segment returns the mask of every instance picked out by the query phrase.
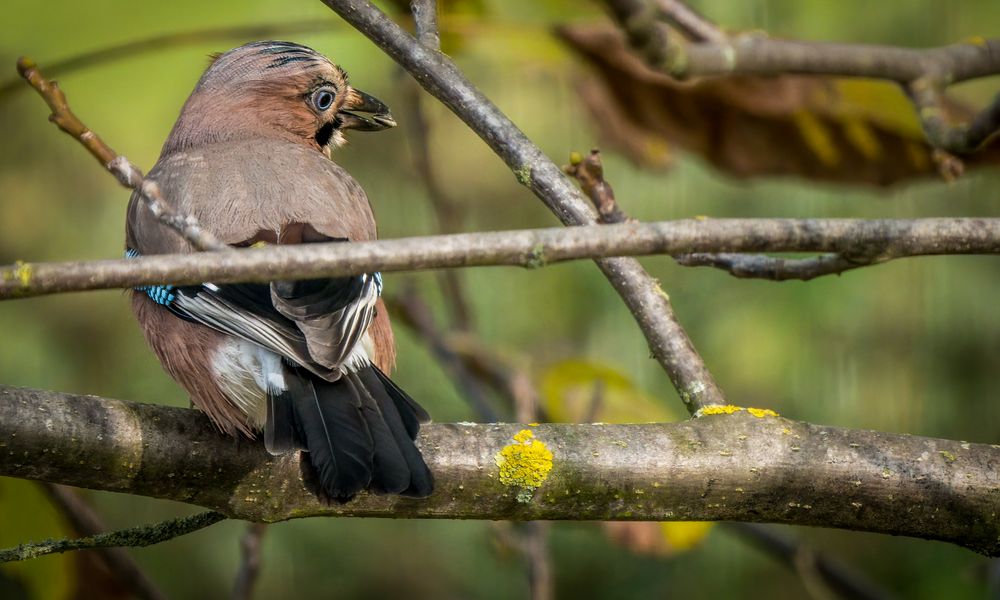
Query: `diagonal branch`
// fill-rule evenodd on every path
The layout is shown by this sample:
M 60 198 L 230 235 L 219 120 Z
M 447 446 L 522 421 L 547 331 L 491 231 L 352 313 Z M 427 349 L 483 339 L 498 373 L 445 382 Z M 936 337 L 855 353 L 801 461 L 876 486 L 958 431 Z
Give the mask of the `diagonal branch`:
M 769 411 L 717 410 L 720 414 L 669 424 L 621 425 L 544 424 L 530 427 L 533 439 L 552 452 L 550 471 L 541 467 L 545 459 L 512 461 L 501 476 L 496 457 L 528 426 L 515 424 L 431 424 L 422 430 L 419 443 L 436 479 L 436 492 L 427 499 L 364 495 L 345 505 L 322 505 L 303 482 L 297 453 L 273 458 L 259 443 L 240 443 L 216 431 L 204 415 L 194 410 L 0 386 L 0 476 L 12 476 L 181 501 L 218 511 L 228 517 L 263 523 L 319 515 L 517 520 L 730 520 L 824 526 L 943 540 L 989 555 L 1000 555 L 1000 524 L 997 520 L 1000 446 L 819 426 L 768 415 Z
M 523 132 L 468 80 L 452 61 L 441 52 L 425 47 L 369 2 L 361 0 L 323 0 L 326 5 L 370 39 L 404 68 L 430 93 L 447 106 L 481 137 L 508 166 L 521 184 L 527 187 L 549 207 L 565 225 L 587 225 L 596 222 L 593 211 L 564 174 Z M 724 396 L 677 319 L 667 295 L 636 260 L 624 258 L 597 260 L 598 265 L 624 301 L 646 338 L 652 354 L 664 368 L 687 407 L 692 412 L 705 405 L 724 403 Z
M 882 262 L 895 258 L 922 255 L 1000 253 L 1000 219 L 978 218 L 932 218 L 911 220 L 809 219 L 748 219 L 690 220 L 443 235 L 352 243 L 322 243 L 142 257 L 133 259 L 56 263 L 22 263 L 0 268 L 0 299 L 33 296 L 60 292 L 131 287 L 160 284 L 191 285 L 210 281 L 215 283 L 258 282 L 344 276 L 380 270 L 385 272 L 492 265 L 510 265 L 535 268 L 567 260 L 593 257 L 732 252 L 834 252 L 857 262 Z
M 51 111 L 50 120 L 82 145 L 125 187 L 133 189 L 143 200 L 154 215 L 162 222 L 176 231 L 198 249 L 224 250 L 229 248 L 208 231 L 201 228 L 193 216 L 178 213 L 169 207 L 155 182 L 145 179 L 141 171 L 125 157 L 118 154 L 82 122 L 71 110 L 62 91 L 55 82 L 46 79 L 34 61 L 22 56 L 17 63 L 18 72 L 43 98 Z
M 84 549 L 92 549 L 130 547 L 143 547 L 160 543 L 207 527 L 226 519 L 225 515 L 210 510 L 187 517 L 173 519 L 150 526 L 141 526 L 79 538 L 47 541 L 43 542 L 24 544 L 11 548 L 0 550 L 0 563 L 25 560 L 51 554 Z
M 41 487 L 53 504 L 57 507 L 67 520 L 75 534 L 92 540 L 106 530 L 104 523 L 91 506 L 74 490 L 65 486 L 43 482 Z M 129 553 L 122 548 L 110 547 L 97 547 L 96 553 L 117 580 L 121 584 L 134 596 L 143 600 L 162 600 L 166 598 L 135 561 Z

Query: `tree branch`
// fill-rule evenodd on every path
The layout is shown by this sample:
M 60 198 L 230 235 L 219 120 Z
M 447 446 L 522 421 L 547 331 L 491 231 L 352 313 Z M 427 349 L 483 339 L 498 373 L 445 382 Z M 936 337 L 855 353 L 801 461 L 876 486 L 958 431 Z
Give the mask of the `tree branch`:
M 21 56 L 17 62 L 18 73 L 38 92 L 51 110 L 50 121 L 81 144 L 109 171 L 113 174 L 122 186 L 132 189 L 139 194 L 150 210 L 159 220 L 176 231 L 197 249 L 226 250 L 230 248 L 206 230 L 202 229 L 193 216 L 175 212 L 168 206 L 155 182 L 145 179 L 141 171 L 125 157 L 118 154 L 95 133 L 84 125 L 69 107 L 64 94 L 55 82 L 47 80 L 33 60 Z
M 736 278 L 765 279 L 775 281 L 799 280 L 804 281 L 827 275 L 838 275 L 846 271 L 884 262 L 889 258 L 846 258 L 838 254 L 827 254 L 812 258 L 792 259 L 762 255 L 749 255 L 729 253 L 708 254 L 704 253 L 694 253 L 674 257 L 676 262 L 683 266 L 707 266 L 723 270 Z
M 752 545 L 767 553 L 793 570 L 798 570 L 796 565 L 807 561 L 826 587 L 837 593 L 840 597 L 858 600 L 890 600 L 894 596 L 860 573 L 833 557 L 809 547 L 801 541 L 770 526 L 756 524 L 731 522 L 724 524 L 727 530 L 734 532 Z
M 100 560 L 104 562 L 108 570 L 117 581 L 135 597 L 144 600 L 165 600 L 166 596 L 154 584 L 125 549 L 113 547 L 96 547 L 95 551 Z M 75 490 L 61 485 L 43 482 L 41 486 L 52 503 L 62 512 L 76 535 L 92 539 L 106 530 L 104 523 L 91 506 L 81 498 Z
M 261 523 L 249 523 L 240 542 L 241 554 L 241 560 L 231 597 L 232 600 L 251 600 L 254 596 L 253 591 L 259 575 L 261 565 L 262 539 L 267 529 L 267 524 Z
M 898 82 L 907 88 L 916 106 L 919 118 L 931 145 L 952 153 L 967 154 L 975 151 L 1000 129 L 1000 97 L 982 111 L 967 125 L 951 125 L 943 116 L 942 92 L 947 86 L 967 80 L 1000 74 L 1000 39 L 976 39 L 963 43 L 928 49 L 903 48 L 880 45 L 830 43 L 779 40 L 756 34 L 729 37 L 722 35 L 683 11 L 678 13 L 673 0 L 604 0 L 632 45 L 649 66 L 679 79 L 706 76 L 744 75 L 767 76 L 790 74 L 872 78 Z M 693 28 L 697 42 L 685 45 L 676 40 L 659 20 L 664 17 L 690 32 Z
M 681 0 L 654 0 L 655 6 L 659 11 L 663 18 L 680 30 L 692 41 L 703 42 L 722 43 L 727 40 L 727 34 L 715 24 L 693 9 Z
M 187 517 L 173 519 L 149 526 L 140 526 L 81 538 L 57 540 L 25 544 L 10 548 L 0 550 L 0 563 L 25 560 L 51 554 L 84 549 L 114 548 L 123 547 L 143 547 L 160 543 L 205 528 L 225 519 L 226 516 L 214 511 L 207 511 Z
M 369 2 L 361 0 L 323 0 L 325 4 L 371 40 L 403 67 L 430 93 L 440 100 L 481 137 L 508 166 L 521 184 L 528 188 L 550 208 L 565 225 L 584 225 L 596 222 L 593 211 L 557 166 L 484 95 L 467 79 L 450 59 L 439 51 L 426 48 Z M 705 405 L 724 403 L 724 396 L 674 314 L 670 301 L 657 282 L 633 259 L 615 258 L 598 260 L 599 267 L 625 302 L 647 340 L 652 354 L 665 370 L 687 407 L 692 412 Z
M 384 272 L 492 265 L 508 265 L 532 268 L 578 258 L 711 252 L 834 252 L 857 262 L 882 262 L 894 258 L 922 255 L 1000 253 L 1000 218 L 930 218 L 910 220 L 810 219 L 703 219 L 445 235 L 364 242 L 276 246 L 178 255 L 160 255 L 128 259 L 55 263 L 20 263 L 0 268 L 0 299 L 43 295 L 60 292 L 118 288 L 166 283 L 189 285 L 210 281 L 215 283 L 258 282 L 344 276 L 374 271 Z
M 501 478 L 496 462 L 499 451 L 516 443 L 511 437 L 527 426 L 515 424 L 443 424 L 424 427 L 419 443 L 436 479 L 436 491 L 428 500 L 363 495 L 349 504 L 323 506 L 303 483 L 297 453 L 272 458 L 258 443 L 238 442 L 215 431 L 205 416 L 193 410 L 2 386 L 0 396 L 0 475 L 33 479 L 174 500 L 205 507 L 231 517 L 263 523 L 316 515 L 523 520 L 733 520 L 822 526 L 911 536 L 951 542 L 988 555 L 1000 555 L 1000 523 L 997 519 L 1000 447 L 895 434 L 825 427 L 742 411 L 669 424 L 625 425 L 579 425 L 545 424 L 532 427 L 534 439 L 545 444 L 554 456 L 547 477 L 537 461 L 515 461 Z M 537 491 L 519 487 L 535 478 L 542 481 Z

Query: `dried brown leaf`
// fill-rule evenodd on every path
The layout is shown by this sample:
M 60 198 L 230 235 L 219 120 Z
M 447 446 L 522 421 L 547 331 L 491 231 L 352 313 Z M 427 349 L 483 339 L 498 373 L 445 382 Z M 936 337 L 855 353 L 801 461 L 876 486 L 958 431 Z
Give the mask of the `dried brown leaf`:
M 645 65 L 627 46 L 623 35 L 612 26 L 563 26 L 556 33 L 592 70 L 579 84 L 579 94 L 598 128 L 602 144 L 622 152 L 639 166 L 656 169 L 669 166 L 669 148 L 674 146 L 698 155 L 721 170 L 737 177 L 796 175 L 810 179 L 855 184 L 887 185 L 943 172 L 954 173 L 954 164 L 942 164 L 926 142 L 913 107 L 897 84 L 882 81 L 798 76 L 761 77 L 731 76 L 680 82 Z M 985 163 L 1000 164 L 1000 144 L 994 144 L 965 162 L 970 167 Z M 973 110 L 951 100 L 946 108 L 955 119 L 968 119 Z

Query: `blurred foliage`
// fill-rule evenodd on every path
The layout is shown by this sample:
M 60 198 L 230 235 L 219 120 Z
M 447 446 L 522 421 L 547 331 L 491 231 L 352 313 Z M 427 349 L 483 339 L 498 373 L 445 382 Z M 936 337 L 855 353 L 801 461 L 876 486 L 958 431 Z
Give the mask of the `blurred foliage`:
M 737 280 L 717 271 L 684 269 L 661 257 L 642 260 L 670 294 L 678 314 L 718 381 L 736 404 L 774 408 L 783 415 L 823 423 L 997 443 L 1000 414 L 996 383 L 1000 353 L 1000 263 L 993 257 L 942 257 L 907 260 L 802 284 Z M 521 559 L 494 552 L 487 523 L 315 519 L 274 525 L 265 539 L 259 597 L 301 596 L 451 598 L 524 597 L 527 588 Z M 674 412 L 682 406 L 624 306 L 596 268 L 582 261 L 531 272 L 496 268 L 464 271 L 479 331 L 487 345 L 530 355 L 536 376 L 560 361 L 589 361 L 625 374 L 650 403 Z M 45 106 L 31 93 L 0 98 L 0 262 L 120 257 L 124 208 L 128 195 L 77 146 L 47 122 Z M 893 217 L 997 215 L 997 173 L 979 170 L 949 185 L 931 179 L 879 192 L 794 179 L 735 181 L 696 158 L 679 155 L 669 175 L 642 172 L 620 157 L 605 153 L 605 172 L 626 212 L 645 220 L 691 217 Z M 599 129 L 581 102 L 574 83 L 589 70 L 549 33 L 554 25 L 603 19 L 598 5 L 565 1 L 483 0 L 485 19 L 470 13 L 443 20 L 449 35 L 463 38 L 453 52 L 472 80 L 557 162 L 598 142 Z M 0 382 L 184 406 L 188 401 L 145 347 L 121 292 L 98 292 L 0 303 Z M 662 596 L 799 598 L 805 593 L 795 574 L 721 531 L 713 530 L 698 549 L 669 557 L 633 555 L 612 544 L 594 524 L 564 523 L 552 528 L 557 596 L 635 598 Z M 246 1 L 137 3 L 107 0 L 37 2 L 7 0 L 0 30 L 0 63 L 12 68 L 19 53 L 45 63 L 111 44 L 167 33 L 217 26 L 332 18 L 321 2 Z M 781 37 L 933 46 L 998 31 L 1000 4 L 990 0 L 914 0 L 871 8 L 871 1 L 728 0 L 694 4 L 732 29 L 763 29 Z M 117 150 L 148 169 L 211 52 L 227 49 L 218 43 L 171 49 L 65 75 L 60 81 L 78 115 Z M 985 559 L 943 544 L 816 529 L 795 532 L 907 598 L 979 598 L 986 590 Z M 428 101 L 434 165 L 451 194 L 465 203 L 468 230 L 553 226 L 555 219 L 460 121 L 439 105 Z M 405 127 L 375 135 L 358 135 L 334 157 L 359 179 L 373 201 L 384 238 L 433 233 L 434 219 L 413 168 Z M 227 593 L 236 570 L 241 523 L 227 523 L 133 554 L 172 597 L 218 597 Z M 328 33 L 295 36 L 346 67 L 354 83 L 394 106 L 403 101 L 405 76 L 361 35 L 339 26 Z M 417 339 L 401 330 L 398 381 L 440 421 L 469 420 L 473 415 Z M 28 485 L 4 483 L 0 527 L 4 544 L 58 534 L 61 524 Z M 90 495 L 111 527 L 168 518 L 188 509 L 175 504 L 113 494 Z M 32 578 L 22 569 L 41 569 L 52 579 L 36 597 L 57 597 L 73 583 L 57 558 L 0 570 L 0 586 Z M 969 104 L 983 104 L 995 92 L 996 80 L 962 85 L 955 92 Z M 412 279 L 438 308 L 442 305 L 432 275 L 386 276 L 390 288 Z

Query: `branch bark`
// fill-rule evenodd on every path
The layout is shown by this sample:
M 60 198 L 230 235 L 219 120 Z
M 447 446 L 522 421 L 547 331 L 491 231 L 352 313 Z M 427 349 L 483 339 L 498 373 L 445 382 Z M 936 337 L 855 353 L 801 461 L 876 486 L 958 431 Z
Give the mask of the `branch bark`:
M 292 245 L 100 261 L 53 263 L 19 263 L 0 268 L 0 299 L 43 295 L 60 292 L 117 288 L 166 283 L 185 285 L 205 283 L 260 282 L 354 275 L 374 271 L 384 272 L 493 265 L 504 265 L 534 268 L 563 261 L 589 257 L 730 252 L 832 252 L 859 262 L 882 262 L 894 258 L 922 255 L 1000 253 L 1000 218 L 930 218 L 910 220 L 810 219 L 702 219 L 444 235 L 365 242 Z
M 215 431 L 205 416 L 193 410 L 2 386 L 0 390 L 0 475 L 169 499 L 202 506 L 234 518 L 263 523 L 316 515 L 523 520 L 731 520 L 823 526 L 910 536 L 952 542 L 990 556 L 1000 555 L 1000 479 L 998 446 L 820 426 L 742 411 L 668 424 L 624 425 L 542 424 L 531 429 L 553 454 L 551 470 L 533 494 L 499 478 L 496 456 L 524 426 L 516 424 L 443 424 L 426 426 L 418 441 L 438 483 L 434 495 L 426 500 L 364 495 L 345 505 L 323 506 L 303 483 L 297 454 L 272 457 L 257 443 L 238 442 Z

